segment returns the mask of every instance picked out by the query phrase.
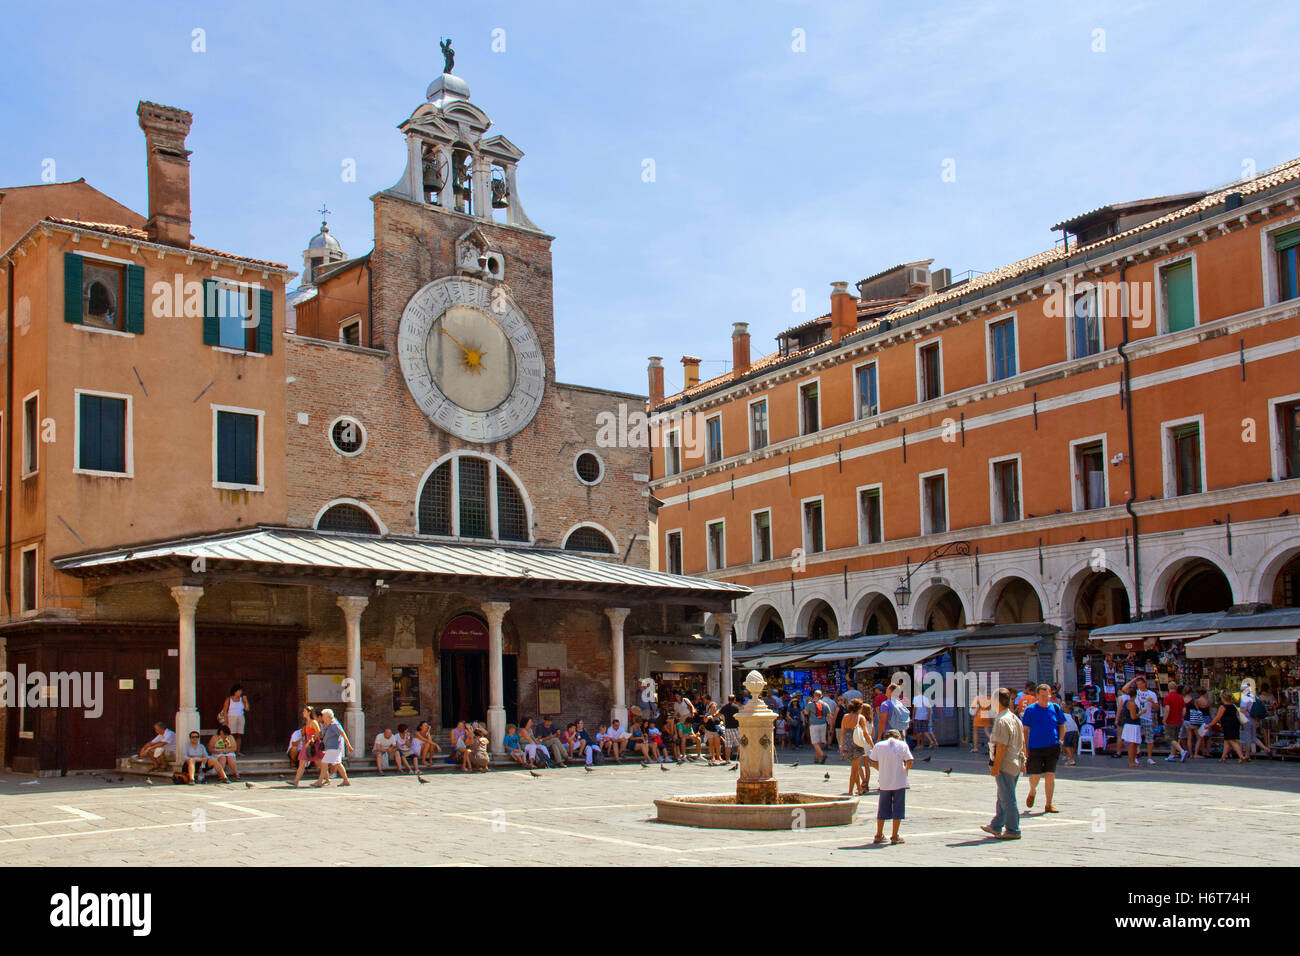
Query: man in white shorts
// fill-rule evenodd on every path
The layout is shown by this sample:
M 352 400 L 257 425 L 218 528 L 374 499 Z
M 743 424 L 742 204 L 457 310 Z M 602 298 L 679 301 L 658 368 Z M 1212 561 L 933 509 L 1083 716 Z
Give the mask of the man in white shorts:
M 151 759 L 153 763 L 151 770 L 162 770 L 175 759 L 176 753 L 175 733 L 166 727 L 162 722 L 154 723 L 155 737 L 141 748 L 139 756 Z

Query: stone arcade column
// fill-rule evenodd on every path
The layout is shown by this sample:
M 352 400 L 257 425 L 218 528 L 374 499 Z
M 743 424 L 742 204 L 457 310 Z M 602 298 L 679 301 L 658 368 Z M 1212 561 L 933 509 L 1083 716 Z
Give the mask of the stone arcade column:
M 344 729 L 359 758 L 366 754 L 365 722 L 362 700 L 361 630 L 360 625 L 361 616 L 368 603 L 368 597 L 355 595 L 340 595 L 336 600 L 345 617 L 347 653 L 347 675 L 348 683 L 345 693 L 346 710 L 344 718 Z
M 197 706 L 196 673 L 196 607 L 204 592 L 203 587 L 181 585 L 169 589 L 179 608 L 178 684 L 178 710 L 176 714 L 174 730 L 176 735 L 176 756 L 178 765 L 183 747 L 188 744 L 189 733 L 201 730 L 200 716 Z
M 489 625 L 489 702 L 487 718 L 491 753 L 504 754 L 503 742 L 506 722 L 504 706 L 503 673 L 503 619 L 510 606 L 508 602 L 487 602 L 480 605 Z
M 718 627 L 722 653 L 721 658 L 719 700 L 719 706 L 725 705 L 729 695 L 733 693 L 733 672 L 732 643 L 731 632 L 737 617 L 736 613 L 728 612 L 714 613 L 714 620 Z
M 609 618 L 611 630 L 612 668 L 611 666 L 612 692 L 611 721 L 618 720 L 625 729 L 627 725 L 628 711 L 626 700 L 626 678 L 624 624 L 631 609 L 622 607 L 606 607 L 605 614 Z

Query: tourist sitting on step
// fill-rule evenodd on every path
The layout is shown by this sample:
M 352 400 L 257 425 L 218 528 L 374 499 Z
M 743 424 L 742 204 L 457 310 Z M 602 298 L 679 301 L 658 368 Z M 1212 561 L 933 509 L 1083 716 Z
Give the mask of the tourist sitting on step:
M 469 728 L 467 735 L 467 745 L 466 757 L 463 769 L 467 772 L 473 771 L 485 772 L 490 768 L 489 745 L 489 735 L 487 729 L 478 723 L 473 723 Z
M 522 767 L 529 767 L 528 756 L 522 747 L 520 738 L 515 724 L 508 724 L 503 741 L 503 746 L 507 755 Z
M 602 744 L 602 749 L 617 762 L 621 762 L 621 756 L 628 744 L 628 733 L 621 725 L 620 720 L 614 719 L 606 730 L 605 738 Z
M 235 780 L 240 780 L 236 758 L 236 740 L 230 729 L 223 724 L 219 724 L 217 733 L 210 738 L 208 746 L 210 754 L 209 766 L 221 772 L 229 770 Z
M 154 723 L 155 736 L 140 749 L 139 756 L 150 759 L 153 763 L 150 771 L 163 770 L 175 758 L 176 752 L 175 733 L 162 722 Z
M 374 753 L 377 772 L 382 775 L 390 763 L 390 756 L 396 754 L 398 745 L 396 737 L 391 728 L 386 728 L 375 737 L 372 747 L 372 752 Z
M 396 759 L 399 770 L 403 773 L 414 772 L 413 736 L 406 724 L 398 724 L 397 733 L 395 737 L 397 742 Z
M 533 731 L 533 717 L 524 717 L 519 730 L 520 743 L 530 762 L 530 766 L 537 769 L 552 767 L 552 755 L 549 749 Z
M 420 764 L 422 760 L 427 767 L 432 767 L 434 755 L 441 752 L 441 748 L 434 739 L 431 724 L 427 721 L 421 721 L 413 733 L 411 746 L 416 774 L 420 772 Z

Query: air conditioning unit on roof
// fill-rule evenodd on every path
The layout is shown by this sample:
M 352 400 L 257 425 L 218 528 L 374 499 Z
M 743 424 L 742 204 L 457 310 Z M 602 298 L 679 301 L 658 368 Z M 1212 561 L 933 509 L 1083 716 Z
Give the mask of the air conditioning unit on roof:
M 913 266 L 908 268 L 907 273 L 907 278 L 908 284 L 911 289 L 928 291 L 931 287 L 931 276 L 927 267 L 921 266 Z

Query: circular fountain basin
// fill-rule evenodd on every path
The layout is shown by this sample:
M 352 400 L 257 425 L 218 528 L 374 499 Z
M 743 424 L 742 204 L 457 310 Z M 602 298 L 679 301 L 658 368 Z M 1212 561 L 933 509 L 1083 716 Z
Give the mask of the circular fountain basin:
M 853 822 L 859 803 L 857 798 L 798 793 L 781 793 L 777 804 L 737 804 L 735 794 L 725 794 L 678 796 L 654 801 L 659 822 L 693 827 L 750 830 L 782 830 L 847 825 Z

